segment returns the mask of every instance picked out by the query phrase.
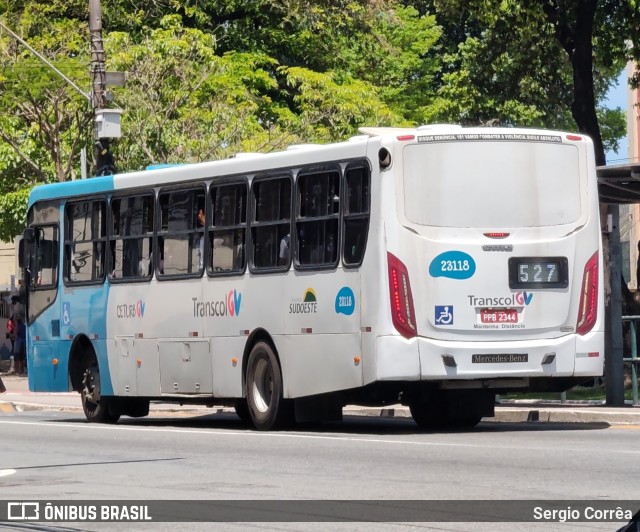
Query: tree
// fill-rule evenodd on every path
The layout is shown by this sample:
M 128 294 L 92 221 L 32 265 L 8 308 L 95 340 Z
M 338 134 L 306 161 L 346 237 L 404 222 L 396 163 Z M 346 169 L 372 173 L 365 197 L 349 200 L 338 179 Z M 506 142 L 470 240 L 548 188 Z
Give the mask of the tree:
M 531 2 L 512 0 L 348 0 L 189 0 L 185 2 L 135 2 L 131 0 L 115 0 L 102 5 L 108 68 L 129 72 L 127 87 L 113 90 L 116 104 L 123 108 L 123 137 L 113 148 L 119 169 L 134 170 L 156 162 L 189 162 L 226 157 L 236 152 L 277 149 L 291 143 L 334 141 L 355 133 L 360 125 L 403 125 L 448 121 L 470 124 L 511 124 L 582 130 L 597 140 L 599 161 L 603 154 L 602 146 L 614 145 L 624 132 L 622 112 L 599 108 L 607 88 L 627 58 L 637 56 L 638 10 L 634 0 L 535 0 Z M 92 144 L 91 114 L 86 101 L 2 32 L 0 37 L 0 192 L 22 191 L 37 183 L 73 178 L 77 173 L 79 149 Z M 0 0 L 0 15 L 80 86 L 90 88 L 86 0 Z M 0 227 L 11 211 L 0 206 Z
M 9 34 L 0 29 L 0 239 L 7 241 L 22 231 L 26 218 L 26 204 L 29 191 L 35 184 L 66 180 L 78 174 L 79 149 L 85 145 L 90 134 L 91 115 L 86 100 L 57 76 L 50 68 L 34 57 L 30 51 L 21 45 Z M 80 52 L 82 48 L 81 29 L 75 20 L 51 17 L 53 5 L 27 4 L 22 11 L 8 10 L 13 26 L 68 76 L 76 77 L 80 68 L 85 72 Z M 0 2 L 0 14 L 6 7 Z M 88 81 L 88 70 L 84 76 Z
M 239 151 L 269 151 L 295 142 L 336 140 L 354 132 L 363 123 L 392 123 L 400 118 L 388 109 L 371 84 L 331 72 L 319 73 L 306 68 L 280 66 L 276 60 L 262 53 L 228 52 L 221 56 L 216 54 L 216 42 L 210 34 L 184 27 L 178 15 L 168 15 L 161 20 L 159 28 L 144 32 L 141 42 L 135 43 L 127 33 L 112 33 L 105 42 L 110 49 L 119 51 L 111 54 L 110 67 L 128 72 L 127 87 L 115 91 L 117 103 L 127 110 L 122 128 L 128 133 L 115 149 L 121 167 L 133 169 L 143 167 L 151 163 L 192 162 L 226 157 Z
M 253 2 L 207 1 L 190 4 L 111 2 L 104 5 L 103 14 L 108 68 L 129 72 L 128 85 L 122 89 L 114 89 L 116 104 L 123 108 L 123 137 L 113 148 L 119 168 L 133 170 L 158 162 L 189 162 L 226 157 L 234 152 L 278 149 L 290 143 L 337 140 L 355 132 L 360 124 L 399 124 L 412 117 L 405 109 L 412 95 L 423 95 L 434 90 L 427 87 L 438 59 L 422 62 L 422 56 L 438 37 L 432 17 L 422 17 L 390 0 L 373 3 L 362 0 L 345 4 L 258 0 Z M 0 32 L 0 191 L 8 193 L 30 189 L 35 184 L 78 177 L 79 149 L 92 146 L 92 115 L 86 101 L 6 34 Z M 0 13 L 20 35 L 80 86 L 90 88 L 87 10 L 85 1 L 0 0 Z M 7 203 L 0 211 L 0 225 L 12 227 L 11 216 L 25 206 Z M 5 196 L 21 203 L 26 194 Z M 419 43 L 410 43 L 412 31 L 421 38 Z
M 106 25 L 129 34 L 133 42 L 139 42 L 142 36 L 140 22 L 143 18 L 150 27 L 157 27 L 164 15 L 180 14 L 184 28 L 196 29 L 215 37 L 216 55 L 239 54 L 271 58 L 271 68 L 266 63 L 261 66 L 277 83 L 268 96 L 297 114 L 295 97 L 298 89 L 285 78 L 289 68 L 302 68 L 313 74 L 327 74 L 335 84 L 365 81 L 400 120 L 416 121 L 414 109 L 422 105 L 424 100 L 435 92 L 433 80 L 442 59 L 432 51 L 441 33 L 433 16 L 419 14 L 413 7 L 404 7 L 396 0 L 315 1 L 301 0 L 255 0 L 246 2 L 207 0 L 177 6 L 155 3 L 139 8 L 139 3 L 124 2 L 110 3 L 104 9 Z
M 627 47 L 625 42 L 637 35 L 640 14 L 631 0 L 620 2 L 612 0 L 545 0 L 504 2 L 499 0 L 431 0 L 420 3 L 420 11 L 435 11 L 437 23 L 444 27 L 443 49 L 447 52 L 439 97 L 426 110 L 428 118 L 457 115 L 464 121 L 488 123 L 519 123 L 527 125 L 579 130 L 593 137 L 598 164 L 604 164 L 605 148 L 615 147 L 617 140 L 624 135 L 625 121 L 621 110 L 607 111 L 600 106 L 606 92 L 628 59 L 638 55 L 636 46 Z

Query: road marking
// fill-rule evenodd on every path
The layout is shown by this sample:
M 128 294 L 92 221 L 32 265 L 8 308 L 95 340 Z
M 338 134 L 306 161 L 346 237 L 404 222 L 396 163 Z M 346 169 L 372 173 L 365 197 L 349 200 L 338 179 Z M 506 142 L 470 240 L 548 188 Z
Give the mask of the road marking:
M 468 447 L 474 448 L 487 446 L 476 444 L 450 443 L 438 442 L 411 441 L 375 438 L 333 436 L 325 435 L 252 431 L 217 431 L 210 429 L 186 429 L 151 427 L 144 427 L 104 425 L 91 423 L 66 423 L 62 422 L 53 424 L 46 422 L 35 422 L 0 420 L 0 424 L 9 424 L 56 428 L 61 427 L 83 428 L 97 430 L 110 430 L 146 432 L 153 432 L 206 435 L 213 436 L 238 436 L 272 438 L 283 438 L 317 440 L 351 441 L 362 443 L 384 443 L 429 446 Z
M 13 469 L 6 469 L 4 470 L 0 470 L 0 477 L 3 477 L 15 474 L 17 470 Z
M 92 423 L 36 422 L 0 420 L 0 425 L 5 424 L 53 428 L 64 427 L 78 429 L 116 431 L 154 432 L 162 433 L 195 434 L 210 437 L 228 436 L 233 437 L 239 436 L 243 437 L 276 438 L 314 440 L 326 440 L 340 442 L 355 442 L 361 444 L 391 444 L 411 446 L 463 448 L 490 449 L 512 449 L 547 452 L 552 448 L 554 452 L 563 451 L 573 454 L 582 449 L 573 447 L 564 449 L 560 449 L 555 446 L 494 445 L 467 443 L 455 443 L 432 441 L 413 441 L 392 439 L 331 435 L 306 434 L 252 431 L 248 430 L 242 431 L 218 431 L 214 429 L 187 429 L 106 425 Z M 610 454 L 640 454 L 640 449 L 620 450 L 607 450 Z
M 609 429 L 610 428 L 615 429 L 627 429 L 636 430 L 640 429 L 640 425 L 636 424 L 630 424 L 626 425 L 610 425 Z
M 5 413 L 11 413 L 15 412 L 15 409 L 12 403 L 0 403 L 0 411 L 4 412 Z

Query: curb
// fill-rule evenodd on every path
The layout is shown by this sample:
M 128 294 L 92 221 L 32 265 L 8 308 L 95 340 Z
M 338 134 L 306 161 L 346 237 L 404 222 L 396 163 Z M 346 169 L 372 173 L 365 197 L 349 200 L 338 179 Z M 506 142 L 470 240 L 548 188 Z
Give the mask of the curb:
M 495 417 L 485 417 L 482 421 L 493 422 L 516 423 L 602 423 L 610 425 L 625 424 L 640 424 L 640 412 L 599 412 L 593 409 L 586 410 L 581 408 L 568 408 L 546 407 L 536 408 L 534 404 L 530 407 L 520 407 L 515 406 L 496 406 Z M 398 418 L 412 418 L 409 409 L 405 407 L 397 408 L 390 407 L 382 408 L 368 408 L 346 407 L 344 411 L 345 416 L 393 417 Z
M 624 425 L 640 425 L 640 408 L 632 406 L 627 400 L 625 407 L 607 407 L 603 401 L 568 401 L 515 399 L 502 399 L 496 404 L 495 417 L 484 418 L 484 422 L 520 423 L 529 423 L 533 424 L 554 423 Z M 5 395 L 0 393 L 0 415 L 21 412 L 38 411 L 83 413 L 78 393 L 48 393 L 40 394 L 27 392 L 26 396 L 19 392 L 10 392 Z M 235 413 L 235 409 L 221 406 L 187 405 L 181 406 L 176 403 L 161 403 L 151 403 L 150 416 L 174 415 L 183 416 L 199 416 L 223 413 Z M 346 406 L 343 410 L 343 416 L 372 417 L 410 419 L 411 415 L 408 407 L 400 405 L 392 405 L 384 407 L 372 407 Z M 37 395 L 46 396 L 66 396 L 64 402 L 55 404 L 55 398 L 39 399 Z M 5 383 L 24 378 L 11 375 L 4 375 Z
M 537 408 L 533 405 L 524 408 L 515 406 L 496 406 L 495 417 L 483 418 L 487 422 L 543 424 L 548 423 L 567 423 L 580 424 L 595 423 L 611 425 L 640 425 L 640 410 L 636 412 L 612 411 L 600 412 L 596 409 L 571 408 L 545 407 Z M 53 412 L 67 412 L 82 413 L 82 406 L 41 404 L 16 401 L 0 401 L 0 412 L 5 413 L 36 411 Z M 235 409 L 228 407 L 178 407 L 152 404 L 149 416 L 172 415 L 208 415 L 224 413 L 235 413 Z M 347 406 L 343 412 L 344 416 L 395 418 L 410 419 L 411 415 L 407 407 L 386 407 L 380 408 Z
M 64 412 L 83 413 L 83 406 L 41 404 L 28 402 L 12 401 L 0 401 L 0 412 L 10 413 L 17 412 L 39 411 L 50 412 Z M 207 415 L 223 413 L 235 413 L 234 408 L 222 407 L 156 407 L 152 404 L 150 409 L 149 416 L 173 414 L 194 415 Z
M 591 410 L 586 411 L 573 409 L 517 408 L 506 408 L 504 409 L 496 409 L 496 414 L 494 418 L 485 418 L 489 421 L 519 423 L 567 423 L 582 424 L 595 423 L 613 425 L 623 425 L 640 424 L 640 417 L 637 413 L 611 412 L 599 412 Z

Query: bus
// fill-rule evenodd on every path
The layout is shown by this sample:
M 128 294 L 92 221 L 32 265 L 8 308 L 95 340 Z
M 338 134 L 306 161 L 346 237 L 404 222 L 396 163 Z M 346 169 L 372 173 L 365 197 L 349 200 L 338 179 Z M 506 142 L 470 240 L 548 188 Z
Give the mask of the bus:
M 517 128 L 469 128 L 445 124 L 405 128 L 363 128 L 347 141 L 322 145 L 299 145 L 267 154 L 248 153 L 218 161 L 178 165 L 35 187 L 30 194 L 21 260 L 24 268 L 29 388 L 37 393 L 78 391 L 87 421 L 113 423 L 123 416 L 147 416 L 150 401 L 226 405 L 258 430 L 270 430 L 305 421 L 340 420 L 344 405 L 407 405 L 418 427 L 470 427 L 494 413 L 496 394 L 565 390 L 602 373 L 604 359 L 602 246 L 593 144 L 584 134 Z

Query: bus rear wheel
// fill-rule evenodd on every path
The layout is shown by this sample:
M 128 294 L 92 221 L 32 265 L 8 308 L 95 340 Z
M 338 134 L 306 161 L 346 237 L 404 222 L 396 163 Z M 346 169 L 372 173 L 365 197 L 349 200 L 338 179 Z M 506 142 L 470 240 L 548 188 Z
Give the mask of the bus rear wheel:
M 412 400 L 409 405 L 410 412 L 417 425 L 422 429 L 431 430 L 445 427 L 447 423 L 447 415 L 446 404 L 438 393 L 432 395 L 417 397 Z
M 416 395 L 409 404 L 411 414 L 417 424 L 424 429 L 451 428 L 471 428 L 477 425 L 484 416 L 494 416 L 495 394 L 489 391 L 481 390 L 461 390 L 459 391 L 437 391 Z
M 448 426 L 454 428 L 472 428 L 479 424 L 483 417 L 482 415 L 474 412 L 465 413 L 450 414 L 447 420 Z
M 93 360 L 87 366 L 82 377 L 81 398 L 84 413 L 86 418 L 89 422 L 104 423 L 116 423 L 120 417 L 120 413 L 111 408 L 110 399 L 101 395 L 100 373 L 97 361 Z
M 280 365 L 274 351 L 268 343 L 260 341 L 252 348 L 247 365 L 245 382 L 247 403 L 250 419 L 256 429 L 265 431 L 284 427 L 293 422 L 293 402 L 283 399 L 283 384 Z

